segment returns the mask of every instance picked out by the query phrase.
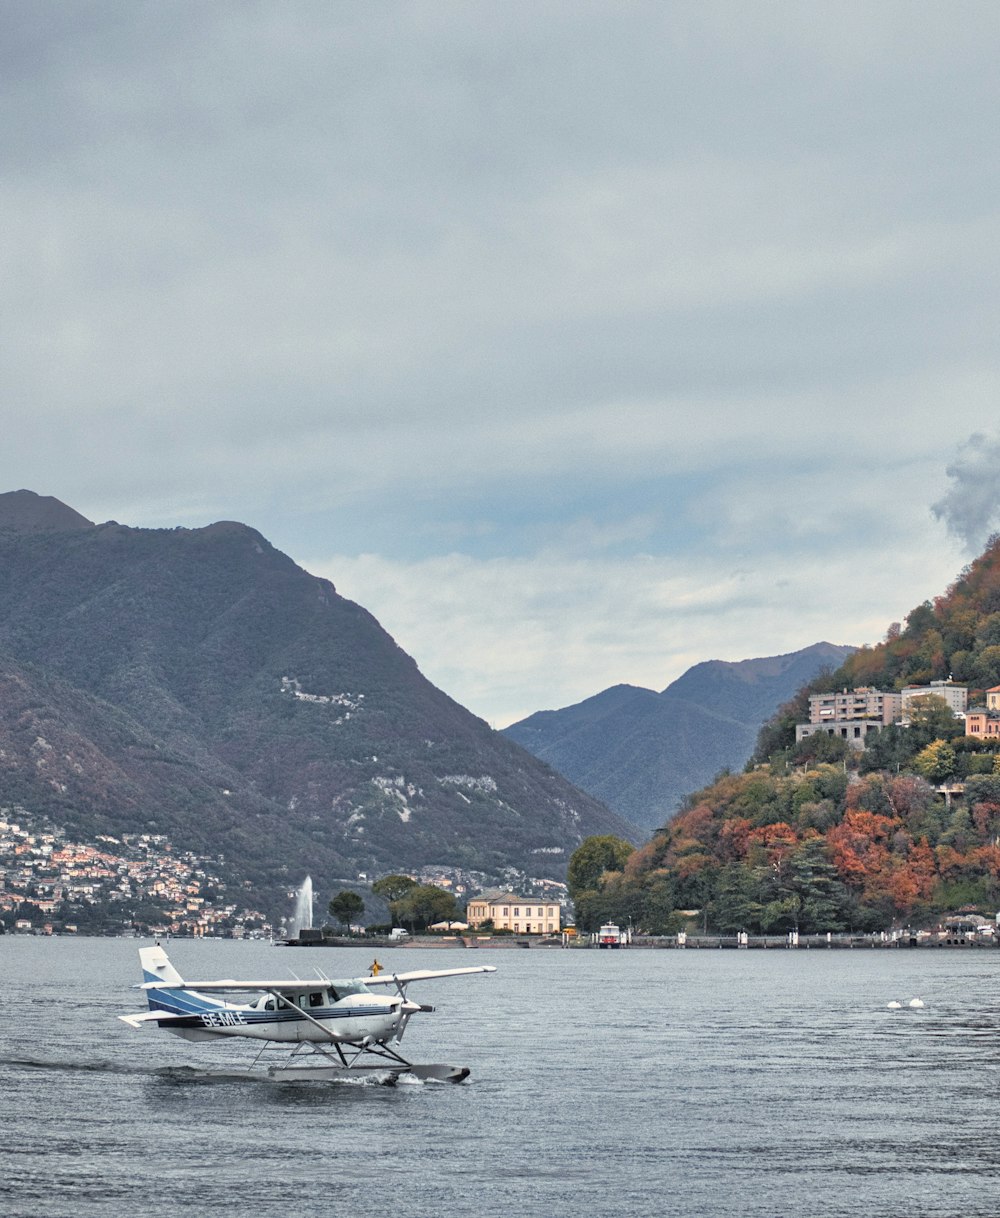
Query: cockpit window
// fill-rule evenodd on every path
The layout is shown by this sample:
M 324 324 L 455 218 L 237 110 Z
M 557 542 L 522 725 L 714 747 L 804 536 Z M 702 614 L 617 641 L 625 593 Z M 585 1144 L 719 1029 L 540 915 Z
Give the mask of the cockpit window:
M 324 997 L 322 991 L 316 991 L 310 993 L 308 997 L 309 1005 L 311 1007 L 322 1007 Z
M 369 993 L 366 988 L 362 983 L 347 981 L 337 981 L 335 992 L 337 994 L 337 998 L 340 999 L 348 995 Z

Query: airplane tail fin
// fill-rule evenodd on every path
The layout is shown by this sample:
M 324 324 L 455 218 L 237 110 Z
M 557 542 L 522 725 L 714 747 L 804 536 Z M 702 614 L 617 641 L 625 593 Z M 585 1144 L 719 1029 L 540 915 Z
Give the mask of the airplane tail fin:
M 170 962 L 164 950 L 158 944 L 153 947 L 139 949 L 140 962 L 142 969 L 144 983 L 153 982 L 162 982 L 183 984 L 183 979 Z M 152 995 L 155 991 L 149 991 L 150 1001 L 150 1007 L 153 1007 Z
M 206 1010 L 226 1005 L 188 991 L 179 973 L 170 962 L 164 950 L 158 945 L 139 949 L 143 981 L 137 988 L 145 991 L 149 1009 L 141 1014 L 120 1016 L 124 1022 L 137 1029 L 155 1022 L 157 1026 L 189 1039 L 211 1038 L 213 1033 L 206 1029 L 189 1027 L 190 1019 Z

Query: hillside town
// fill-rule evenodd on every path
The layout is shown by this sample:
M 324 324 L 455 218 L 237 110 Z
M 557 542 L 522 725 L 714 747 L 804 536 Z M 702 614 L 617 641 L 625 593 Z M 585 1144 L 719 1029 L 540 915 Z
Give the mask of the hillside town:
M 101 836 L 94 845 L 71 841 L 58 827 L 34 825 L 24 807 L 0 807 L 0 918 L 7 930 L 48 934 L 117 930 L 120 934 L 138 931 L 196 936 L 267 937 L 272 931 L 265 914 L 233 899 L 209 861 L 187 852 L 176 852 L 163 834 L 130 834 L 119 837 Z
M 237 901 L 216 871 L 219 862 L 175 849 L 166 835 L 149 833 L 98 836 L 94 845 L 71 840 L 63 830 L 50 824 L 38 825 L 25 807 L 0 807 L 0 931 L 41 934 L 142 933 L 190 937 L 269 938 L 286 933 L 285 919 L 275 926 L 265 912 L 253 907 L 250 891 Z M 454 868 L 430 867 L 414 871 L 413 879 L 451 893 L 462 908 L 469 894 L 483 891 L 489 883 L 486 874 Z M 557 923 L 568 902 L 565 883 L 529 877 L 512 869 L 508 879 L 527 895 L 509 900 L 553 902 L 549 918 Z M 370 877 L 359 873 L 356 883 L 366 886 Z M 506 917 L 496 920 L 497 928 L 507 927 Z M 502 889 L 489 889 L 490 897 L 501 893 Z M 351 929 L 364 934 L 364 926 Z

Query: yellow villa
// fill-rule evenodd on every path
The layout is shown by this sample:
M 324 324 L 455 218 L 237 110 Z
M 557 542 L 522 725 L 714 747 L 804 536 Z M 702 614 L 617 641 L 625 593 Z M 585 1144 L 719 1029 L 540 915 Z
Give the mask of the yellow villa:
M 524 898 L 511 894 L 503 894 L 494 898 L 480 897 L 474 898 L 468 902 L 466 917 L 471 928 L 477 928 L 490 921 L 495 929 L 503 929 L 521 933 L 554 934 L 560 932 L 560 906 L 558 902 Z

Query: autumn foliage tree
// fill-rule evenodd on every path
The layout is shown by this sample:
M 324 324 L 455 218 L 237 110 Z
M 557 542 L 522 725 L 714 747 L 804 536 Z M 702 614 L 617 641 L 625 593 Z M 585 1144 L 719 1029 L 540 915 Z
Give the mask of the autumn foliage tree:
M 759 770 L 742 775 L 727 775 L 689 801 L 689 806 L 648 843 L 629 855 L 621 871 L 605 871 L 583 898 L 591 919 L 626 921 L 657 934 L 680 923 L 679 911 L 700 910 L 699 921 L 720 932 L 780 933 L 796 928 L 803 933 L 847 930 L 870 931 L 925 918 L 963 898 L 993 903 L 1000 899 L 1000 776 L 985 775 L 973 782 L 974 809 L 944 809 L 931 784 L 919 775 L 875 773 L 849 780 L 841 767 L 823 765 L 782 775 Z
M 722 931 L 873 930 L 920 921 L 962 906 L 1000 909 L 1000 739 L 969 736 L 945 699 L 934 693 L 909 698 L 907 721 L 868 734 L 861 749 L 821 731 L 795 742 L 795 725 L 808 717 L 810 693 L 869 686 L 889 691 L 951 679 L 968 684 L 972 705 L 1000 681 L 1000 534 L 943 595 L 915 606 L 902 623 L 892 623 L 881 643 L 855 651 L 835 673 L 825 673 L 778 710 L 761 731 L 755 754 L 744 774 L 727 774 L 689 798 L 674 819 L 621 866 L 605 864 L 601 875 L 591 874 L 585 902 L 591 915 L 612 918 L 629 913 L 642 928 L 662 932 L 690 910 L 699 910 L 699 922 Z

